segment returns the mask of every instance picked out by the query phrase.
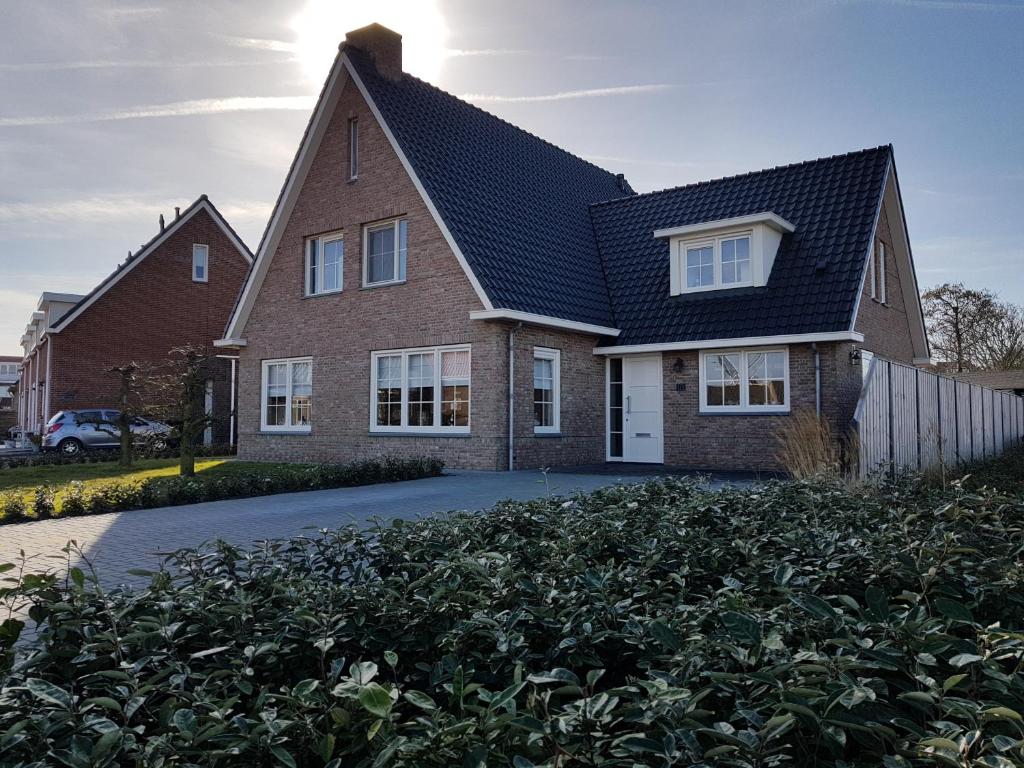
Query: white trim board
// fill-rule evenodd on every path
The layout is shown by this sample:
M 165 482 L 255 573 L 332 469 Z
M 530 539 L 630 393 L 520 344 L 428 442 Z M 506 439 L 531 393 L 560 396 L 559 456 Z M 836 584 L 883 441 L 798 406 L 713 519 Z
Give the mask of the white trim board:
M 661 238 L 683 236 L 692 234 L 696 235 L 720 229 L 739 228 L 760 224 L 766 224 L 781 232 L 790 233 L 795 232 L 796 226 L 771 211 L 746 215 L 655 230 L 653 234 L 654 238 Z
M 160 235 L 103 283 L 101 289 L 95 292 L 85 301 L 47 330 L 48 333 L 59 333 L 103 296 L 148 256 L 154 252 L 168 240 L 183 225 L 201 211 L 206 211 L 245 260 L 247 264 L 251 264 L 252 260 L 248 250 L 215 208 L 204 195 L 180 216 L 170 223 Z
M 616 346 L 610 347 L 598 347 L 593 350 L 593 355 L 615 355 L 654 352 L 695 350 L 742 347 L 754 347 L 821 342 L 850 342 L 861 343 L 865 340 L 862 333 L 850 331 L 833 332 L 718 339 Z
M 243 339 L 246 323 L 290 216 L 346 83 L 351 79 L 359 91 L 467 277 L 484 308 L 491 311 L 493 306 L 398 142 L 345 52 L 341 49 L 336 59 L 315 108 L 258 250 L 255 262 L 225 331 L 225 338 Z
M 619 329 L 536 314 L 506 309 L 489 309 L 470 312 L 470 320 L 505 320 L 559 329 L 586 333 L 603 336 L 617 336 L 621 333 Z

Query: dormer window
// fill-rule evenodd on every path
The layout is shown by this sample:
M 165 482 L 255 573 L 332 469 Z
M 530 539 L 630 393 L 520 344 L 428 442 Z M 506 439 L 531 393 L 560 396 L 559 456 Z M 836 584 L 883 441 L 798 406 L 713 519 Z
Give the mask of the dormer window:
M 654 233 L 655 238 L 669 238 L 671 295 L 711 290 L 766 285 L 783 234 L 794 231 L 794 226 L 775 214 L 768 212 L 659 230 Z

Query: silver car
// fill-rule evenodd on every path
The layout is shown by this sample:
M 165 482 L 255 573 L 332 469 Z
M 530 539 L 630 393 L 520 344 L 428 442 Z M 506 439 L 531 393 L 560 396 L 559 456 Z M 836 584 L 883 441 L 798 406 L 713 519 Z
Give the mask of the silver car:
M 117 424 L 121 412 L 114 409 L 61 410 L 47 422 L 41 441 L 41 450 L 46 451 L 58 451 L 65 455 L 76 455 L 87 449 L 117 449 L 120 444 L 120 431 Z M 131 430 L 136 443 L 144 443 L 156 450 L 162 450 L 167 447 L 172 431 L 168 425 L 136 416 L 132 417 Z

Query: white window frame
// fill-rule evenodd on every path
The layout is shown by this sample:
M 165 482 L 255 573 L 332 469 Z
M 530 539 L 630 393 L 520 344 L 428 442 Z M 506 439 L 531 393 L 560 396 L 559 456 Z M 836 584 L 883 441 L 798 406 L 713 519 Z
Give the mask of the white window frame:
M 307 433 L 311 432 L 313 425 L 292 425 L 292 368 L 295 363 L 310 363 L 310 374 L 311 388 L 313 379 L 312 357 L 299 357 L 297 358 L 284 358 L 263 360 L 261 366 L 260 413 L 260 427 L 262 432 Z M 269 370 L 270 366 L 277 364 L 287 364 L 286 372 L 287 390 L 285 409 L 286 425 L 268 425 L 266 419 L 267 413 L 266 406 Z
M 359 155 L 358 130 L 358 118 L 349 118 L 349 168 L 350 172 L 349 179 L 355 181 L 358 177 Z
M 885 256 L 885 243 L 878 239 L 875 254 L 877 261 L 877 267 L 875 271 L 877 275 L 878 283 L 877 300 L 883 304 L 887 303 L 886 267 Z
M 560 434 L 560 350 L 556 349 L 540 347 L 534 347 L 533 354 L 533 360 L 541 359 L 552 361 L 552 425 L 546 426 L 534 426 L 534 434 Z M 531 402 L 535 404 L 532 394 L 533 390 L 531 385 Z M 532 368 L 531 370 L 531 384 L 532 382 Z
M 208 283 L 209 278 L 209 246 L 205 244 L 193 244 L 192 259 L 192 282 Z M 197 267 L 200 266 L 200 253 L 202 256 L 202 263 L 203 273 L 202 277 L 197 277 Z
M 701 351 L 699 362 L 700 412 L 711 414 L 764 413 L 790 413 L 792 397 L 788 347 L 771 347 L 755 348 L 727 348 Z M 749 392 L 748 355 L 753 354 L 782 352 L 784 356 L 784 403 L 780 405 L 749 405 Z M 730 405 L 712 406 L 707 404 L 707 387 L 706 358 L 711 355 L 720 355 L 723 354 L 740 354 L 740 404 L 735 406 Z
M 471 344 L 372 351 L 370 357 L 370 393 L 369 432 L 374 433 L 400 433 L 420 435 L 440 435 L 469 434 L 472 426 L 473 410 L 472 358 Z M 464 351 L 469 354 L 470 374 L 468 381 L 470 395 L 469 424 L 465 426 L 441 426 L 442 379 L 441 360 L 442 353 Z M 431 426 L 408 426 L 409 386 L 408 359 L 411 355 L 434 353 L 434 394 L 433 407 L 435 418 L 435 424 Z M 376 425 L 377 401 L 378 358 L 401 355 L 401 425 Z
M 304 270 L 304 296 L 309 297 L 321 296 L 341 293 L 344 288 L 344 264 L 345 260 L 344 245 L 344 232 L 338 231 L 305 238 L 304 243 L 304 256 L 303 260 Z M 325 268 L 325 245 L 335 242 L 342 242 L 342 253 L 339 268 L 339 287 L 323 291 Z M 316 242 L 318 255 L 317 272 L 317 284 L 320 290 L 313 291 L 310 276 L 310 246 L 311 242 Z
M 873 245 L 869 258 L 868 271 L 868 280 L 870 288 L 870 299 L 877 300 L 876 262 L 876 250 Z
M 753 286 L 755 275 L 755 241 L 753 229 L 726 232 L 712 236 L 677 240 L 675 257 L 678 267 L 680 293 L 691 293 L 704 291 L 736 288 Z M 740 282 L 722 283 L 722 241 L 746 238 L 749 244 L 748 246 L 750 279 Z M 687 250 L 704 247 L 712 245 L 713 279 L 712 285 L 688 287 Z
M 362 248 L 362 282 L 364 288 L 368 288 L 399 284 L 406 282 L 407 258 L 404 264 L 402 258 L 400 233 L 401 223 L 405 221 L 406 229 L 406 238 L 408 242 L 408 217 L 403 216 L 392 219 L 363 225 Z M 394 258 L 394 279 L 388 280 L 369 282 L 369 237 L 371 232 L 383 230 L 390 227 L 394 228 L 394 241 L 395 245 Z

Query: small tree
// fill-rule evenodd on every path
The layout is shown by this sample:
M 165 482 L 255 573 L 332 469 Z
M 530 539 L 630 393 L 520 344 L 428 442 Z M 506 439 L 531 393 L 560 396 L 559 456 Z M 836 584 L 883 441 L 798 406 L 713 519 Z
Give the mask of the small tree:
M 141 384 L 138 374 L 140 367 L 134 361 L 125 365 L 112 367 L 107 372 L 119 376 L 119 414 L 116 425 L 118 430 L 120 451 L 119 466 L 132 467 L 134 443 L 131 425 L 136 416 L 140 415 L 141 408 L 137 408 Z M 102 429 L 102 425 L 97 425 L 97 429 Z
M 951 364 L 957 372 L 974 369 L 980 366 L 980 351 L 982 342 L 998 313 L 997 295 L 990 291 L 968 289 L 961 283 L 952 284 L 947 283 L 928 290 L 921 296 L 930 343 L 934 352 L 945 361 Z
M 161 395 L 157 400 L 162 404 L 155 409 L 165 420 L 176 427 L 180 443 L 180 475 L 190 477 L 195 475 L 195 449 L 207 428 L 217 420 L 205 410 L 206 382 L 215 378 L 216 357 L 202 346 L 186 345 L 171 350 L 168 365 L 169 372 L 160 378 Z

